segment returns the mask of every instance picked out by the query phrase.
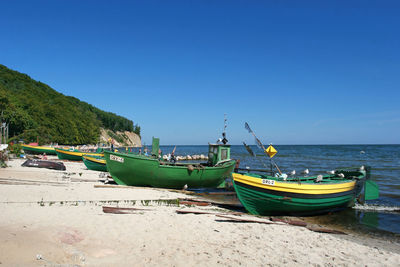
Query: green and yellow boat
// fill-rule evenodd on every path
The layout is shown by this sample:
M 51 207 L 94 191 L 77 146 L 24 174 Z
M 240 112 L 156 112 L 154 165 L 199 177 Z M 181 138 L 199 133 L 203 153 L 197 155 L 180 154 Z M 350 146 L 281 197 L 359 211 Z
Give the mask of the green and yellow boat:
M 106 161 L 103 156 L 98 156 L 88 155 L 86 154 L 82 156 L 83 161 L 85 165 L 89 170 L 93 170 L 98 171 L 107 172 L 107 168 Z
M 357 199 L 369 200 L 379 198 L 379 191 L 377 185 L 370 178 L 370 167 L 362 167 L 358 169 L 335 170 L 333 174 L 307 177 L 277 177 L 266 175 L 251 173 L 233 173 L 233 184 L 238 197 L 240 201 L 249 213 L 257 215 L 308 215 L 324 213 L 342 209 L 353 206 Z M 364 195 L 360 197 L 364 187 Z
M 202 163 L 179 163 L 160 160 L 158 156 L 159 146 L 159 138 L 153 138 L 152 152 L 152 156 L 148 157 L 143 155 L 118 153 L 109 151 L 104 151 L 104 155 L 109 173 L 117 184 L 132 186 L 143 186 L 167 188 L 181 189 L 186 186 L 189 188 L 210 188 L 217 187 L 224 182 L 226 178 L 230 176 L 236 162 L 235 160 L 230 159 L 230 145 L 222 144 L 209 144 L 209 158 L 208 162 Z
M 22 144 L 22 147 L 25 152 L 25 153 L 34 154 L 42 154 L 46 153 L 48 155 L 56 155 L 56 152 L 54 147 L 42 146 L 38 146 L 32 145 Z
M 55 148 L 55 150 L 59 159 L 76 161 L 80 161 L 84 160 L 82 158 L 83 155 L 94 156 L 103 156 L 103 152 L 86 152 L 75 149 L 72 150 L 59 148 Z

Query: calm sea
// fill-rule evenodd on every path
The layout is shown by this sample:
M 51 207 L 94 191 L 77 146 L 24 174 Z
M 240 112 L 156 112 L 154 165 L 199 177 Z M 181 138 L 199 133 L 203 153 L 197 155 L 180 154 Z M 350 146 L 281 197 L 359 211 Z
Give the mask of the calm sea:
M 329 170 L 344 167 L 367 165 L 372 166 L 372 179 L 379 185 L 380 193 L 379 199 L 370 201 L 363 205 L 357 204 L 354 208 L 350 208 L 340 212 L 320 216 L 316 216 L 306 219 L 327 225 L 334 225 L 340 228 L 371 234 L 388 234 L 400 237 L 400 145 L 275 145 L 279 153 L 273 158 L 283 172 L 289 172 L 293 170 L 299 173 L 306 168 L 310 170 L 310 175 L 317 174 L 323 174 Z M 264 168 L 269 165 L 269 161 L 264 155 L 262 151 L 255 146 L 251 146 L 252 150 L 258 154 L 256 158 L 250 156 L 244 147 L 239 145 L 231 147 L 231 158 L 242 160 L 239 167 Z M 184 155 L 203 154 L 207 155 L 209 146 L 177 146 L 175 155 Z M 165 155 L 173 150 L 173 146 L 161 146 L 162 151 Z

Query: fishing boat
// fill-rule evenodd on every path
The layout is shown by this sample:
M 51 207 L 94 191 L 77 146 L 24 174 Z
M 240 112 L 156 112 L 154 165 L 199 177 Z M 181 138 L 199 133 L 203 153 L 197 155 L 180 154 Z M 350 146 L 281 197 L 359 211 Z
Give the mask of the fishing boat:
M 28 167 L 44 168 L 58 170 L 66 170 L 66 169 L 65 165 L 61 162 L 57 162 L 45 160 L 31 159 L 26 160 L 21 166 Z
M 106 161 L 104 158 L 105 157 L 100 156 L 86 155 L 86 154 L 82 156 L 83 161 L 86 167 L 90 170 L 100 171 L 107 172 L 107 168 Z
M 237 167 L 232 175 L 234 188 L 240 201 L 249 213 L 257 215 L 310 215 L 324 213 L 342 209 L 353 206 L 356 200 L 361 202 L 378 198 L 379 194 L 378 186 L 371 180 L 370 167 L 365 166 L 328 171 L 326 175 L 319 174 L 314 176 L 308 176 L 310 170 L 306 169 L 303 177 L 295 176 L 295 171 L 288 175 L 282 172 L 277 165 L 272 159 L 278 151 L 271 145 L 267 148 L 261 143 L 246 121 L 245 127 L 254 137 L 258 147 L 262 149 L 264 153 L 270 157 L 270 170 L 257 169 L 257 170 L 241 169 Z M 243 143 L 250 155 L 257 157 L 249 146 Z M 274 175 L 273 167 L 279 172 Z M 364 195 L 361 194 L 364 188 Z
M 99 149 L 95 152 L 88 152 L 82 151 L 75 149 L 69 149 L 55 148 L 55 150 L 59 159 L 62 159 L 76 161 L 80 161 L 84 160 L 82 158 L 83 155 L 98 156 L 103 156 L 103 152 L 101 152 L 101 149 Z
M 310 215 L 324 213 L 342 209 L 353 206 L 356 200 L 369 200 L 378 198 L 379 192 L 377 185 L 370 178 L 370 167 L 362 167 L 361 168 L 336 170 L 331 174 L 306 177 L 290 177 L 276 175 L 276 176 L 252 173 L 233 173 L 233 185 L 238 197 L 240 201 L 249 213 L 257 215 Z M 360 197 L 364 187 L 364 195 Z
M 25 144 L 23 144 L 21 145 L 25 153 L 36 154 L 42 154 L 46 153 L 48 155 L 56 155 L 56 152 L 54 147 L 42 146 L 31 145 Z
M 230 146 L 225 143 L 221 144 L 209 144 L 209 148 L 208 161 L 203 163 L 179 163 L 161 160 L 159 158 L 159 138 L 153 138 L 151 157 L 148 157 L 143 155 L 119 153 L 118 152 L 104 151 L 104 155 L 109 173 L 117 184 L 132 186 L 144 186 L 181 189 L 185 187 L 192 188 L 206 188 L 217 187 L 224 182 L 225 178 L 230 176 L 235 164 L 235 160 L 230 159 Z

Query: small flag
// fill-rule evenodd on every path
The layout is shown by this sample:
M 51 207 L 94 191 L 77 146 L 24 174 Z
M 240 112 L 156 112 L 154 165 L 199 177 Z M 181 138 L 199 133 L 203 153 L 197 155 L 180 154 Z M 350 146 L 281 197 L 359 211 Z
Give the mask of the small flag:
M 270 158 L 274 157 L 277 152 L 277 150 L 271 145 L 265 150 L 265 154 L 266 152 L 270 157 Z

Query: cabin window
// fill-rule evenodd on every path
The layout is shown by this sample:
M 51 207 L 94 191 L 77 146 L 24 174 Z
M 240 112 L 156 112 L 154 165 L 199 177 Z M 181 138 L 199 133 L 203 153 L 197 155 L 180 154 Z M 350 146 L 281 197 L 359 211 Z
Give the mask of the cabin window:
M 221 160 L 226 160 L 227 158 L 227 149 L 221 149 Z

